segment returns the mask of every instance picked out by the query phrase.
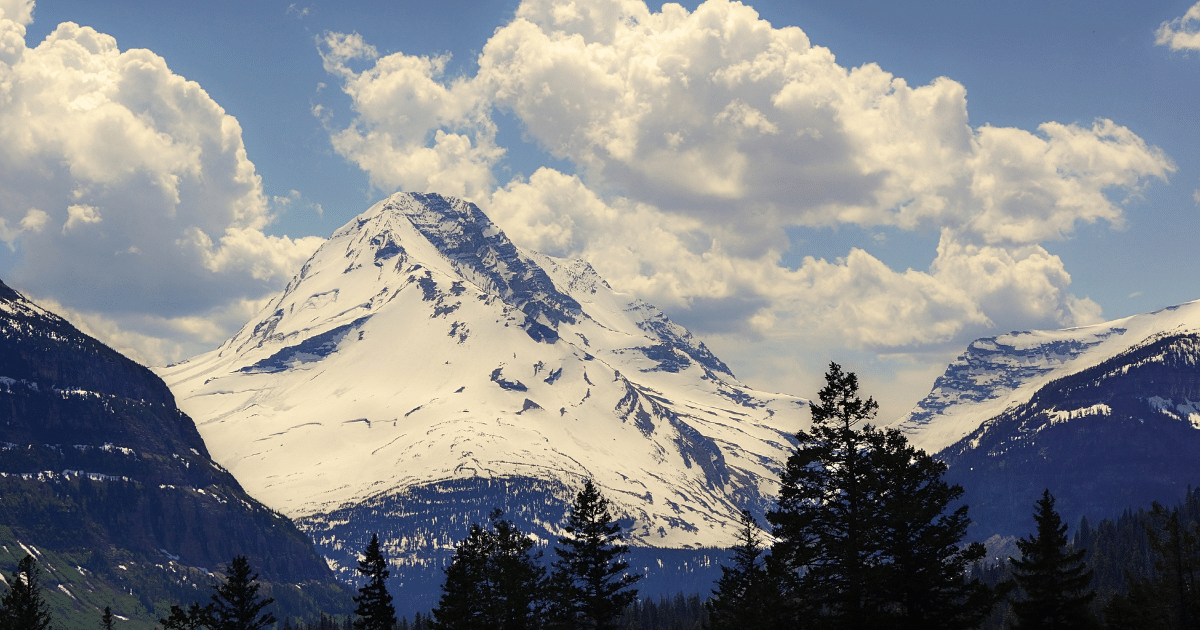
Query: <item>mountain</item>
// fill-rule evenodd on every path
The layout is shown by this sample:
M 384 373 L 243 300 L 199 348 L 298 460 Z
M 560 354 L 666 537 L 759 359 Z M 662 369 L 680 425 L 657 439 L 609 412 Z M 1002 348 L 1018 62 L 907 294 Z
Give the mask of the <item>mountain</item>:
M 1116 517 L 1126 508 L 1180 500 L 1189 485 L 1200 481 L 1200 372 L 1200 301 L 1084 328 L 1016 333 L 974 341 L 935 383 L 933 391 L 898 424 L 915 443 L 949 464 L 947 480 L 963 485 L 974 523 L 970 535 L 975 540 L 1026 534 L 1032 529 L 1031 507 L 1046 487 L 1057 497 L 1056 507 L 1067 523 L 1074 525 L 1083 515 L 1093 519 Z
M 481 521 L 496 506 L 541 541 L 559 535 L 566 509 L 585 478 L 592 478 L 610 499 L 637 548 L 700 549 L 732 545 L 743 507 L 760 515 L 772 504 L 794 432 L 808 423 L 807 402 L 796 397 L 758 392 L 744 386 L 706 346 L 652 305 L 614 290 L 586 263 L 523 252 L 472 203 L 439 195 L 399 193 L 377 204 L 336 231 L 278 296 L 219 349 L 159 371 L 197 425 L 216 460 L 232 472 L 256 498 L 297 520 L 336 569 L 348 576 L 357 552 L 374 532 L 401 567 L 440 567 L 471 521 Z
M 32 553 L 43 565 L 59 617 L 69 627 L 94 627 L 99 611 L 109 603 L 136 627 L 147 627 L 173 603 L 206 599 L 212 571 L 228 563 L 235 555 L 246 555 L 265 581 L 276 585 L 305 583 L 311 597 L 268 585 L 291 615 L 312 612 L 345 596 L 309 540 L 285 517 L 251 498 L 231 475 L 212 460 L 193 422 L 176 407 L 172 393 L 152 371 L 126 358 L 0 283 L 0 549 L 0 567 L 9 572 L 26 553 Z

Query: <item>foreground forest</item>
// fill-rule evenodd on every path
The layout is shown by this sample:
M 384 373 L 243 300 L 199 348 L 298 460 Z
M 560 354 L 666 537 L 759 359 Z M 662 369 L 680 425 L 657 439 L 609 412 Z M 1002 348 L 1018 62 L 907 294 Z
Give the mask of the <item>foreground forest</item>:
M 1013 558 L 989 559 L 982 543 L 963 544 L 969 523 L 968 506 L 957 504 L 964 491 L 942 480 L 947 465 L 912 447 L 900 431 L 871 426 L 878 404 L 859 396 L 856 376 L 831 363 L 824 387 L 812 405 L 813 425 L 796 435 L 798 445 L 781 474 L 781 489 L 776 508 L 767 513 L 770 543 L 749 511 L 743 513 L 741 535 L 710 594 L 684 594 L 658 601 L 638 599 L 637 583 L 641 576 L 629 571 L 624 534 L 599 489 L 588 479 L 573 501 L 563 534 L 551 550 L 543 549 L 496 510 L 487 523 L 475 523 L 456 547 L 437 606 L 429 613 L 401 619 L 385 583 L 390 571 L 377 537 L 364 549 L 358 567 L 363 583 L 354 599 L 354 614 L 277 620 L 246 557 L 234 557 L 207 597 L 175 604 L 158 625 L 165 630 L 356 629 L 522 630 L 565 628 L 679 629 L 874 628 L 1193 628 L 1200 622 L 1200 490 L 1190 491 L 1180 505 L 1127 513 L 1093 527 L 1085 518 L 1070 541 L 1050 490 L 1031 498 L 1030 535 L 1016 540 Z M 8 589 L 0 603 L 0 630 L 55 628 L 40 585 L 38 561 L 30 553 L 6 582 Z M 119 628 L 126 620 L 107 607 L 90 627 Z

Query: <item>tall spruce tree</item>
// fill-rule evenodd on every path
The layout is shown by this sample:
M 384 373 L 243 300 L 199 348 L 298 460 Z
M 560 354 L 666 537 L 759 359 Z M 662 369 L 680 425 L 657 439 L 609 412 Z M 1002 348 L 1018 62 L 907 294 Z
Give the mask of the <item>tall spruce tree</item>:
M 623 610 L 636 599 L 637 591 L 633 587 L 643 576 L 627 573 L 628 563 L 622 559 L 628 551 L 620 525 L 613 520 L 608 502 L 589 478 L 572 503 L 564 536 L 560 537 L 555 549 L 558 559 L 554 562 L 549 587 L 553 594 L 552 617 L 555 626 L 604 630 L 615 627 L 615 622 Z
M 765 550 L 760 537 L 758 524 L 750 512 L 743 509 L 739 542 L 730 550 L 734 553 L 733 566 L 721 566 L 722 575 L 712 596 L 706 603 L 709 614 L 709 629 L 714 630 L 770 630 L 782 626 L 783 619 L 779 613 L 779 607 L 782 600 L 776 580 L 771 576 L 762 557 Z
M 472 524 L 467 537 L 459 543 L 446 574 L 439 603 L 432 613 L 433 627 L 439 630 L 531 630 L 539 626 L 543 612 L 545 569 L 536 561 L 540 554 L 533 554 L 534 541 L 518 529 L 512 522 L 501 518 L 502 512 L 496 510 L 491 515 L 490 528 Z
M 1024 599 L 1012 603 L 1017 620 L 1015 627 L 1021 630 L 1098 627 L 1098 623 L 1088 606 L 1096 594 L 1089 587 L 1094 573 L 1083 563 L 1084 549 L 1069 552 L 1067 548 L 1067 528 L 1054 508 L 1055 499 L 1046 488 L 1041 499 L 1037 502 L 1034 517 L 1037 531 L 1028 538 L 1019 539 L 1016 544 L 1022 555 L 1022 559 L 1010 559 L 1017 585 L 1024 591 Z
M 359 594 L 352 599 L 357 605 L 354 612 L 359 618 L 354 621 L 354 629 L 359 630 L 391 630 L 396 623 L 395 610 L 392 603 L 392 597 L 387 590 L 386 581 L 390 574 L 387 563 L 381 551 L 377 535 L 373 534 L 371 540 L 357 569 L 360 574 L 366 577 L 366 583 L 358 589 Z
M 45 630 L 51 627 L 52 619 L 48 604 L 45 600 L 40 587 L 40 572 L 36 562 L 31 555 L 26 555 L 19 563 L 9 582 L 9 591 L 0 601 L 0 630 Z
M 969 522 L 965 506 L 947 514 L 950 503 L 962 496 L 962 488 L 941 481 L 946 467 L 910 445 L 897 429 L 880 430 L 869 424 L 879 407 L 874 400 L 859 397 L 857 377 L 832 362 L 817 400 L 811 404 L 812 422 L 809 430 L 797 432 L 798 445 L 782 474 L 778 507 L 767 515 L 776 539 L 770 555 L 782 567 L 786 609 L 794 622 L 820 628 L 967 628 L 977 624 L 993 607 L 999 595 L 979 580 L 964 580 L 965 567 L 985 554 L 981 545 L 959 546 Z
M 100 620 L 100 626 L 101 630 L 114 630 L 115 619 L 110 607 L 106 606 Z
M 857 376 L 844 372 L 833 362 L 825 378 L 826 384 L 810 407 L 812 415 L 810 430 L 797 432 L 798 445 L 782 473 L 778 508 L 767 515 L 777 540 L 771 551 L 786 566 L 792 616 L 832 627 L 873 627 L 882 623 L 882 602 L 878 601 L 879 541 L 872 535 L 880 525 L 876 497 L 879 488 L 870 459 L 870 440 L 878 437 L 867 423 L 873 418 L 879 405 L 871 398 L 864 401 L 859 397 Z
M 261 599 L 258 594 L 260 586 L 257 582 L 258 574 L 251 575 L 251 568 L 245 556 L 236 556 L 225 572 L 226 580 L 222 583 L 215 585 L 208 611 L 208 623 L 213 630 L 260 630 L 275 623 L 277 618 L 271 613 L 260 614 L 264 608 L 274 602 L 273 598 Z
M 958 500 L 964 492 L 961 486 L 947 484 L 942 478 L 947 468 L 946 464 L 909 445 L 905 436 L 896 429 L 885 429 L 882 441 L 873 438 L 868 442 L 882 447 L 872 449 L 871 460 L 881 487 L 876 493 L 879 527 L 872 533 L 880 538 L 878 547 L 882 561 L 880 574 L 882 591 L 880 599 L 886 602 L 891 612 L 888 627 L 897 630 L 955 630 L 977 627 L 1007 593 L 1007 585 L 993 589 L 978 578 L 967 579 L 968 567 L 986 557 L 986 548 L 977 542 L 965 546 L 960 544 L 970 523 L 967 506 L 962 505 L 947 513 L 951 503 Z

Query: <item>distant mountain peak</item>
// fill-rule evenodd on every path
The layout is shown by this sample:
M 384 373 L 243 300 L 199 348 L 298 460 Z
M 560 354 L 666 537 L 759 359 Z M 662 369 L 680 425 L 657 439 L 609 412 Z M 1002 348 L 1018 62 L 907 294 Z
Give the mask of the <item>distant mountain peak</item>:
M 374 518 L 394 532 L 396 549 L 418 560 L 460 534 L 454 527 L 501 506 L 542 539 L 556 536 L 573 484 L 593 478 L 632 527 L 634 545 L 668 547 L 725 546 L 733 542 L 742 508 L 761 514 L 772 502 L 793 433 L 808 423 L 805 399 L 755 391 L 738 382 L 726 364 L 688 331 L 651 304 L 615 290 L 585 261 L 559 259 L 521 250 L 474 204 L 442 195 L 401 193 L 383 200 L 336 231 L 278 296 L 219 349 L 161 371 L 183 406 L 194 417 L 214 456 L 264 502 L 302 520 L 332 558 L 348 566 L 341 542 Z M 455 494 L 455 506 L 432 527 L 403 502 L 415 496 Z M 531 504 L 515 505 L 518 487 Z

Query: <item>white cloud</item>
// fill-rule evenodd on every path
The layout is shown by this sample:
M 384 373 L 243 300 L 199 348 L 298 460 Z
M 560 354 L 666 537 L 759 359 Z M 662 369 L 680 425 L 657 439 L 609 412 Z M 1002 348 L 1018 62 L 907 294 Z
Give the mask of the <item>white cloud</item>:
M 505 152 L 495 144 L 495 127 L 481 108 L 481 102 L 471 82 L 455 79 L 446 84 L 440 80 L 449 57 L 414 57 L 398 53 L 378 59 L 373 67 L 358 74 L 347 65 L 352 61 L 376 59 L 378 53 L 357 34 L 327 33 L 319 43 L 326 70 L 344 79 L 343 90 L 352 98 L 357 117 L 353 126 L 333 132 L 332 140 L 335 151 L 358 164 L 369 175 L 373 185 L 382 190 L 434 191 L 477 200 L 488 194 L 495 182 L 490 169 Z
M 1156 44 L 1168 46 L 1173 50 L 1200 50 L 1200 2 L 1193 6 L 1181 17 L 1162 23 L 1156 33 Z
M 40 296 L 52 296 L 62 308 L 86 315 L 111 340 L 144 334 L 151 320 L 183 321 L 260 298 L 290 276 L 323 239 L 275 237 L 263 231 L 274 220 L 259 177 L 246 154 L 239 125 L 199 85 L 171 72 L 162 58 L 146 50 L 120 51 L 112 37 L 72 23 L 63 23 L 35 48 L 25 46 L 23 25 L 0 18 L 0 238 L 22 255 L 6 282 Z M 213 337 L 197 328 L 158 326 L 167 346 Z M 6 17 L 17 7 L 32 8 L 32 3 L 0 2 Z M 140 356 L 167 356 L 166 346 Z M 112 331 L 127 324 L 139 333 Z M 149 348 L 147 340 L 130 346 Z
M 20 25 L 25 26 L 32 23 L 33 20 L 34 0 L 0 0 L 0 20 L 8 20 Z
M 367 171 L 376 187 L 464 194 L 480 203 L 517 243 L 553 255 L 587 257 L 613 284 L 671 309 L 707 334 L 730 332 L 766 339 L 845 344 L 878 351 L 917 348 L 984 331 L 993 326 L 1052 327 L 1090 323 L 1102 317 L 1098 303 L 1070 292 L 1070 273 L 1039 243 L 1068 237 L 1079 223 L 1124 224 L 1123 203 L 1153 179 L 1165 180 L 1176 168 L 1170 159 L 1122 125 L 1101 118 L 1090 125 L 1046 123 L 1033 130 L 968 125 L 966 89 L 947 77 L 916 88 L 872 63 L 848 69 L 796 27 L 775 29 L 742 3 L 709 0 L 692 12 L 670 3 L 654 14 L 639 0 L 526 0 L 483 47 L 475 76 L 443 77 L 446 59 L 389 54 L 361 73 L 347 69 L 350 60 L 371 61 L 375 52 L 356 35 L 328 34 L 322 49 L 329 72 L 341 77 L 358 117 L 350 128 L 333 131 L 334 148 Z M 928 269 L 896 272 L 866 250 L 854 249 L 835 261 L 806 258 L 797 270 L 780 266 L 781 254 L 791 246 L 784 228 L 847 224 L 941 233 L 936 258 Z M 515 113 L 525 136 L 578 169 L 578 178 L 547 169 L 493 190 L 491 170 L 504 151 L 495 145 L 494 107 Z
M 692 321 L 705 319 L 704 310 L 713 308 L 712 319 L 705 328 L 720 332 L 725 325 L 759 338 L 810 344 L 833 339 L 853 347 L 883 350 L 942 343 L 964 332 L 988 329 L 998 320 L 1028 326 L 1057 327 L 1097 322 L 1100 308 L 1092 301 L 1069 294 L 1070 277 L 1059 258 L 1037 245 L 1006 247 L 965 243 L 954 230 L 943 230 L 936 258 L 928 271 L 895 271 L 863 249 L 852 249 L 845 258 L 832 261 L 807 257 L 796 271 L 780 266 L 780 251 L 769 249 L 756 256 L 741 256 L 722 247 L 723 232 L 694 219 L 680 218 L 649 205 L 620 198 L 605 203 L 576 177 L 541 168 L 526 182 L 514 182 L 493 194 L 487 210 L 513 240 L 546 254 L 589 259 L 610 282 L 675 312 L 690 313 Z
M 97 338 L 124 355 L 145 365 L 160 366 L 171 364 L 211 349 L 227 339 L 231 333 L 253 317 L 268 302 L 270 298 L 235 300 L 192 315 L 176 317 L 164 317 L 150 313 L 112 313 L 76 310 L 51 297 L 29 295 L 39 305 L 63 317 L 85 333 Z

